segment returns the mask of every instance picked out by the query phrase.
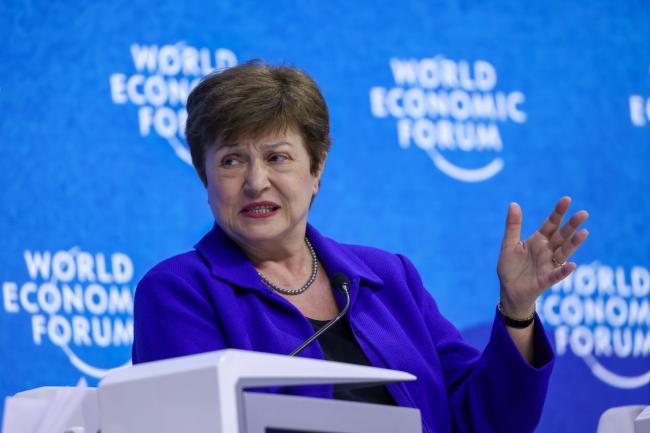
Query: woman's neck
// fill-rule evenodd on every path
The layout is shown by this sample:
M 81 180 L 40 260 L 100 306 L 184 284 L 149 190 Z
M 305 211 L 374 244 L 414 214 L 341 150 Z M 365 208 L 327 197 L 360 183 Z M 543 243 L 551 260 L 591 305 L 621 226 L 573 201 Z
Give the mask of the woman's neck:
M 312 258 L 311 253 L 305 241 L 304 230 L 302 235 L 285 236 L 280 240 L 269 240 L 261 242 L 238 243 L 244 252 L 251 261 L 255 268 L 271 280 L 280 284 L 294 285 L 310 274 L 312 267 Z

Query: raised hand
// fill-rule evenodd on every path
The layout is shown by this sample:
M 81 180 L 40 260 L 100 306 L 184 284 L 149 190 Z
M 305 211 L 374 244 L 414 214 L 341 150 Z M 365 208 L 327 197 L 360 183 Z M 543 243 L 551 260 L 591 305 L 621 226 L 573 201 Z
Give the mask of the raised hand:
M 568 276 L 576 267 L 575 263 L 567 261 L 586 239 L 589 232 L 585 229 L 577 231 L 580 226 L 589 216 L 587 212 L 582 210 L 574 214 L 565 225 L 560 226 L 571 202 L 570 197 L 562 197 L 557 203 L 554 209 L 538 230 L 524 242 L 520 239 L 522 212 L 518 204 L 512 202 L 509 206 L 504 235 L 497 267 L 500 284 L 501 304 L 507 316 L 522 319 L 532 315 L 537 297 L 548 288 Z

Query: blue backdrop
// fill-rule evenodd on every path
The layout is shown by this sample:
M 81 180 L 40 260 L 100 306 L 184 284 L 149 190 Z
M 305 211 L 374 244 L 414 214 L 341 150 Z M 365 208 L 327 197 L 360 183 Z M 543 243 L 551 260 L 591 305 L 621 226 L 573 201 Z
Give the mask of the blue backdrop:
M 641 1 L 509 0 L 271 2 L 139 0 L 101 2 L 8 1 L 0 5 L 0 27 L 6 36 L 0 46 L 0 267 L 0 397 L 41 385 L 72 385 L 83 375 L 94 384 L 106 370 L 129 362 L 132 337 L 132 291 L 143 273 L 161 259 L 189 249 L 212 224 L 205 191 L 189 163 L 183 135 L 185 97 L 194 82 L 207 72 L 255 58 L 298 66 L 309 72 L 321 86 L 330 107 L 334 142 L 310 221 L 322 232 L 340 241 L 371 245 L 410 256 L 445 314 L 479 347 L 485 344 L 499 290 L 495 267 L 508 202 L 517 200 L 524 210 L 524 235 L 532 234 L 561 195 L 572 195 L 575 209 L 588 208 L 590 239 L 574 259 L 580 264 L 573 276 L 544 295 L 537 306 L 559 354 L 539 432 L 595 431 L 598 415 L 611 405 L 650 404 L 650 231 L 650 173 L 650 4 Z

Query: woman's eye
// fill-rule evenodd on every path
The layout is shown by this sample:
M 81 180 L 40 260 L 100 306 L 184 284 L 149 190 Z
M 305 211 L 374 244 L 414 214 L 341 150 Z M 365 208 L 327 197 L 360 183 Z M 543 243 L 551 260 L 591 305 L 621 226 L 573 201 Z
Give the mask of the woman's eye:
M 279 153 L 275 154 L 270 155 L 269 160 L 271 162 L 283 162 L 288 160 L 289 159 L 287 155 Z
M 226 167 L 231 167 L 235 166 L 240 162 L 237 158 L 233 157 L 224 157 L 221 161 L 221 166 Z

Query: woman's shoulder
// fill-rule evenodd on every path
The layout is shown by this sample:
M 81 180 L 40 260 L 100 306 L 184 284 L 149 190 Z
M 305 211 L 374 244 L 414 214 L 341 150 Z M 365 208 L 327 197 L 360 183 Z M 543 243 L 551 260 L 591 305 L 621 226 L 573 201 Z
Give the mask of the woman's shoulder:
M 371 246 L 354 244 L 340 244 L 362 260 L 368 262 L 373 263 L 377 262 L 382 264 L 397 263 L 400 261 L 400 254 L 399 254 Z
M 141 280 L 141 283 L 150 280 L 156 280 L 174 278 L 187 281 L 188 282 L 209 274 L 209 267 L 203 258 L 195 249 L 194 250 L 178 254 L 163 260 L 156 264 L 147 271 Z
M 410 263 L 403 255 L 384 250 L 376 247 L 343 242 L 322 235 L 311 226 L 309 226 L 307 235 L 317 244 L 317 252 L 320 250 L 333 261 L 345 268 L 354 268 L 358 270 L 369 269 L 375 274 L 380 277 L 390 275 L 404 275 L 405 265 L 404 261 Z
M 353 256 L 374 272 L 378 276 L 383 279 L 390 278 L 403 278 L 412 266 L 411 262 L 403 254 L 392 252 L 373 246 L 344 243 L 338 243 L 341 249 L 345 251 L 349 255 Z
M 376 247 L 357 245 L 348 245 L 348 248 L 358 257 L 379 275 L 384 275 L 388 274 L 393 276 L 404 277 L 411 273 L 417 273 L 416 268 L 405 254 L 387 251 Z

